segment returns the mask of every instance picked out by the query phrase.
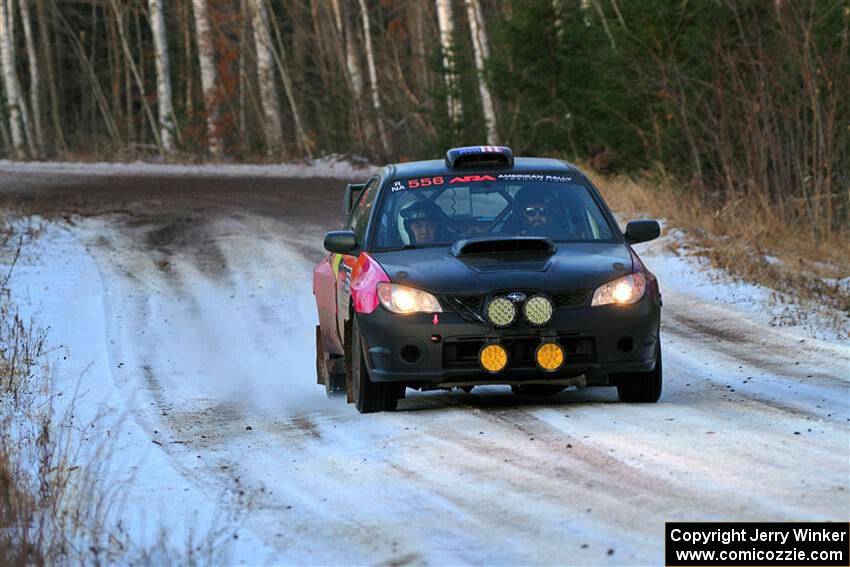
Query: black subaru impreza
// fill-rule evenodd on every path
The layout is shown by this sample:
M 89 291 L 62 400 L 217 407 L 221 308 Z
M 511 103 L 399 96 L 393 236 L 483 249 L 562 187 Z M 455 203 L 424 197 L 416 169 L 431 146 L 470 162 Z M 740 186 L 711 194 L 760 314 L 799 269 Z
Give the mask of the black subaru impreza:
M 330 254 L 314 268 L 313 283 L 320 323 L 316 328 L 318 380 L 330 394 L 345 392 L 360 412 L 393 410 L 408 387 L 422 390 L 458 387 L 467 391 L 476 385 L 505 384 L 521 395 L 553 395 L 568 386 L 616 386 L 622 402 L 657 402 L 662 388 L 661 346 L 659 339 L 661 296 L 656 278 L 641 261 L 630 245 L 659 237 L 660 227 L 654 220 L 630 221 L 624 234 L 595 187 L 576 166 L 556 159 L 513 157 L 511 149 L 501 146 L 451 148 L 444 159 L 388 165 L 380 169 L 366 183 L 347 186 L 343 204 L 343 230 L 328 232 L 323 243 Z

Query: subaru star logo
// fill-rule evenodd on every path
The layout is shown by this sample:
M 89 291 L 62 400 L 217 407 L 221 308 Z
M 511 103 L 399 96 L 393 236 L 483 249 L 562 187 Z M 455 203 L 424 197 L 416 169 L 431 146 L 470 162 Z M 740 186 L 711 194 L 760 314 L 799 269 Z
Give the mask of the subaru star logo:
M 507 296 L 511 301 L 515 303 L 519 303 L 525 301 L 527 297 L 526 293 L 518 292 L 513 292 Z

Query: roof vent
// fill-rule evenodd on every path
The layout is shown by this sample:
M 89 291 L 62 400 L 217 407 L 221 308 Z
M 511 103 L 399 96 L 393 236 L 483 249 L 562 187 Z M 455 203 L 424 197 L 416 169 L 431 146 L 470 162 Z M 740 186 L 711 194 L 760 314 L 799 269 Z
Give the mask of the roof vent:
M 472 146 L 449 149 L 446 155 L 446 164 L 448 168 L 496 167 L 512 167 L 514 163 L 513 152 L 509 147 L 503 146 Z

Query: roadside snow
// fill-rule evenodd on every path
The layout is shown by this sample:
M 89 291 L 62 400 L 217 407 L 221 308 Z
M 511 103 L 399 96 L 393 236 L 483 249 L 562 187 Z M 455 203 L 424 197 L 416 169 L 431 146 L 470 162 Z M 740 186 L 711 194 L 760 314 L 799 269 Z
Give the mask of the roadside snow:
M 76 426 L 87 433 L 80 455 L 91 456 L 103 447 L 110 462 L 99 479 L 102 489 L 111 491 L 119 485 L 117 502 L 122 506 L 113 513 L 112 520 L 119 520 L 131 543 L 153 545 L 160 539 L 160 531 L 167 535 L 167 545 L 182 555 L 188 542 L 237 533 L 243 542 L 229 561 L 255 563 L 266 560 L 270 550 L 261 542 L 238 528 L 226 511 L 231 495 L 221 489 L 218 502 L 160 448 L 164 441 L 151 435 L 140 422 L 134 406 L 146 405 L 144 384 L 130 383 L 120 374 L 124 364 L 110 355 L 115 343 L 114 336 L 107 332 L 108 322 L 104 306 L 112 292 L 109 282 L 103 280 L 94 260 L 76 232 L 56 223 L 42 223 L 43 233 L 31 246 L 24 249 L 9 281 L 12 303 L 18 307 L 24 321 L 32 320 L 47 331 L 48 353 L 53 393 L 63 393 L 58 399 L 60 411 L 71 408 Z
M 104 177 L 120 175 L 127 176 L 213 177 L 218 178 L 237 177 L 241 178 L 260 177 L 312 178 L 316 177 L 345 179 L 355 181 L 365 179 L 375 167 L 365 164 L 355 164 L 350 161 L 333 157 L 318 158 L 308 163 L 259 164 L 173 164 L 142 162 L 123 163 L 111 162 L 48 162 L 0 160 L 0 171 L 11 173 L 47 173 Z
M 788 295 L 762 286 L 731 278 L 725 271 L 711 267 L 707 259 L 690 253 L 685 242 L 685 235 L 677 229 L 672 229 L 659 239 L 648 243 L 635 245 L 636 251 L 648 267 L 658 278 L 662 294 L 667 290 L 696 297 L 709 303 L 724 305 L 754 321 L 758 321 L 770 327 L 778 327 L 787 333 L 847 346 L 850 339 L 850 318 L 845 318 L 847 324 L 842 328 L 837 328 L 829 323 L 835 314 L 822 305 L 800 303 L 797 299 Z

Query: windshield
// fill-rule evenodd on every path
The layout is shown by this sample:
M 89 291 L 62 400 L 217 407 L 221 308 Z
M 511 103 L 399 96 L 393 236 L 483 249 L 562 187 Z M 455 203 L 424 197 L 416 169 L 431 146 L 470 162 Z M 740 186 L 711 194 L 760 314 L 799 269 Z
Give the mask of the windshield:
M 532 236 L 547 237 L 555 241 L 613 241 L 614 232 L 583 181 L 570 175 L 545 173 L 521 174 L 486 173 L 473 175 L 454 175 L 397 179 L 390 183 L 384 198 L 376 238 L 377 250 L 449 245 L 460 239 L 477 237 Z

